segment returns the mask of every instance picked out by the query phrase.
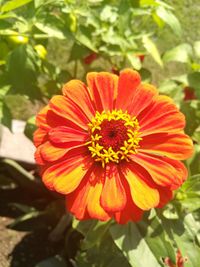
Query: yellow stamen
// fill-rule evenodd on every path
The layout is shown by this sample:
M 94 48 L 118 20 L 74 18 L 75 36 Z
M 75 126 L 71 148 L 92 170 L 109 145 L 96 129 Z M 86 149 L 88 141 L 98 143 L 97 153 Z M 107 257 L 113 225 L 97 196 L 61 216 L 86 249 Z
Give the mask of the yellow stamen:
M 135 116 L 131 117 L 128 113 L 121 110 L 115 110 L 111 111 L 103 111 L 102 113 L 96 112 L 95 116 L 88 125 L 91 138 L 86 144 L 91 154 L 95 161 L 102 163 L 103 168 L 107 163 L 112 162 L 119 163 L 121 159 L 129 161 L 129 155 L 137 153 L 137 149 L 139 146 L 139 141 L 143 139 L 140 137 L 139 126 L 138 121 Z M 102 126 L 102 122 L 106 120 L 107 121 L 115 120 L 113 121 L 118 121 L 120 120 L 124 122 L 124 125 L 127 129 L 127 139 L 123 141 L 123 145 L 117 150 L 119 151 L 114 151 L 112 147 L 106 148 L 99 144 L 102 138 L 101 134 Z

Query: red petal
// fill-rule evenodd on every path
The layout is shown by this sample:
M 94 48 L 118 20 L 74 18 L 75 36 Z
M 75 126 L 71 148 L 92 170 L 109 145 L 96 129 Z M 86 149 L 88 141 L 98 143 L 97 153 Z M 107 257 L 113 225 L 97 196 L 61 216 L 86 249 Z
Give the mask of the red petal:
M 139 151 L 149 153 L 154 153 L 162 155 L 178 160 L 183 160 L 188 158 L 192 156 L 193 152 L 193 144 L 191 138 L 186 135 L 182 133 L 162 133 L 158 134 L 153 134 L 141 137 L 143 138 L 140 142 L 140 149 L 137 150 Z
M 135 168 L 135 166 L 133 169 L 133 164 L 129 163 L 125 163 L 123 166 L 121 163 L 122 171 L 129 185 L 131 194 L 133 201 L 140 209 L 144 210 L 148 210 L 155 207 L 159 204 L 159 194 L 158 190 L 153 186 L 155 186 L 151 181 L 151 177 L 148 178 L 148 174 L 140 168 L 139 167 Z
M 75 191 L 66 196 L 66 201 L 67 199 L 66 205 L 67 203 L 67 208 L 78 220 L 82 220 L 90 218 L 90 216 L 88 216 L 87 212 L 88 194 L 90 189 L 90 185 L 88 181 L 87 181 L 89 177 L 85 177 L 85 181 L 82 181 L 82 182 Z
M 87 74 L 87 81 L 89 88 L 90 91 L 96 106 L 96 108 L 100 113 L 104 110 L 109 110 L 111 111 L 114 107 L 114 103 L 116 99 L 117 90 L 118 78 L 116 75 L 104 72 L 96 73 L 97 72 L 92 72 Z
M 126 203 L 126 195 L 125 191 L 121 182 L 121 178 L 118 171 L 117 165 L 113 164 L 110 164 L 106 166 L 106 170 L 104 174 L 105 181 L 104 182 L 103 188 L 100 201 L 101 205 L 106 211 L 110 212 L 114 212 L 122 210 L 125 207 Z
M 63 90 L 62 88 L 63 95 L 72 100 L 82 111 L 87 117 L 90 120 L 94 117 L 95 113 L 94 107 L 93 107 L 90 95 L 86 86 L 84 83 L 78 80 L 71 80 L 71 81 L 64 85 Z
M 124 70 L 120 72 L 118 87 L 118 91 L 116 103 L 116 109 L 119 109 L 126 110 L 128 105 L 129 105 L 130 101 L 135 93 L 137 88 L 141 81 L 141 79 L 139 73 L 131 69 L 124 69 Z
M 49 138 L 51 142 L 58 144 L 69 143 L 70 141 L 71 146 L 85 143 L 87 138 L 88 138 L 88 134 L 86 132 L 79 130 L 74 129 L 70 127 L 65 126 L 61 126 L 59 127 L 53 128 L 53 129 L 49 131 Z
M 53 187 L 55 191 L 59 192 L 60 193 L 66 194 L 70 193 L 76 189 L 88 171 L 92 163 L 89 156 L 78 155 L 66 160 L 53 165 L 45 170 L 42 177 L 43 181 L 46 185 L 48 187 Z
M 166 96 L 158 96 L 153 99 L 151 106 L 150 104 L 137 118 L 141 127 L 140 130 L 142 133 L 142 135 L 145 135 L 153 133 L 162 132 L 175 132 L 179 131 L 183 129 L 185 125 L 185 118 L 183 114 L 179 111 L 171 99 Z
M 145 108 L 149 106 L 152 102 L 153 97 L 157 95 L 158 94 L 158 90 L 152 85 L 148 84 L 140 84 L 137 89 L 131 101 L 130 100 L 129 105 L 127 108 L 128 113 L 134 115 L 134 116 L 138 116 Z
M 187 171 L 183 163 L 180 162 L 172 159 L 167 159 L 169 158 L 159 156 L 146 154 L 142 153 L 140 153 L 136 155 L 131 157 L 132 160 L 137 163 L 145 169 L 150 175 L 155 183 L 161 186 L 166 186 L 170 188 L 171 188 L 171 190 L 177 189 L 183 182 L 186 178 L 187 176 Z
M 162 187 L 160 187 L 158 188 L 160 196 L 160 201 L 158 206 L 157 207 L 157 208 L 161 208 L 165 206 L 171 199 L 172 201 L 173 195 L 173 191 L 172 191 L 168 188 Z
M 72 122 L 76 125 L 77 125 L 81 128 L 87 130 L 88 128 L 87 123 L 88 125 L 89 121 L 88 119 L 80 109 L 69 99 L 63 96 L 55 96 L 50 100 L 49 105 L 52 111 L 58 115 Z

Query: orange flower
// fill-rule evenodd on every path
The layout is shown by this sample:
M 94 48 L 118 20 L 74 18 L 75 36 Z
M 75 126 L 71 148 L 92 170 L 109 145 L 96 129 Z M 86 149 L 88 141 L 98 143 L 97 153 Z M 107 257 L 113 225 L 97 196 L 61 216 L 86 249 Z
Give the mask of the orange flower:
M 172 198 L 172 192 L 184 182 L 187 176 L 187 171 L 184 165 L 178 160 L 184 160 L 192 155 L 193 147 L 191 139 L 183 133 L 185 122 L 184 115 L 180 113 L 171 99 L 166 96 L 159 96 L 156 88 L 149 84 L 142 84 L 138 72 L 129 69 L 122 70 L 119 76 L 104 72 L 97 73 L 93 72 L 87 74 L 87 86 L 79 80 L 73 80 L 64 85 L 62 91 L 63 95 L 54 96 L 49 103 L 37 116 L 37 129 L 34 136 L 34 142 L 37 148 L 35 155 L 36 161 L 40 165 L 43 182 L 50 189 L 66 195 L 68 210 L 80 220 L 84 219 L 93 218 L 105 221 L 114 217 L 118 223 L 125 223 L 130 220 L 135 221 L 140 220 L 144 211 L 163 206 Z

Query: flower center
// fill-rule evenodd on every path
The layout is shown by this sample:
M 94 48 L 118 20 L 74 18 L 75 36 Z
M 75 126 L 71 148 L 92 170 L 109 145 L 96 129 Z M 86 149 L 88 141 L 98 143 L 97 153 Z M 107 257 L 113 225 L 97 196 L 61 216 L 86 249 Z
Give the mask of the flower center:
M 128 113 L 121 110 L 113 110 L 112 112 L 108 111 L 108 112 L 103 111 L 102 113 L 96 112 L 96 115 L 88 125 L 90 134 L 90 141 L 86 143 L 91 154 L 93 158 L 97 161 L 101 162 L 104 168 L 107 163 L 112 162 L 118 163 L 124 159 L 128 161 L 130 154 L 136 154 L 139 146 L 139 142 L 142 138 L 140 137 L 139 126 L 138 120 L 134 117 L 131 117 Z

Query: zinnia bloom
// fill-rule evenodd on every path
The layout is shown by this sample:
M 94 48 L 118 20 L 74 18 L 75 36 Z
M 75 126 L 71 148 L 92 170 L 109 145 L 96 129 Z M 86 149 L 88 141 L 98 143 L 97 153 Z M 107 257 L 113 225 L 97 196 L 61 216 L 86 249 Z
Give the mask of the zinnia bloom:
M 92 72 L 87 74 L 87 86 L 79 80 L 73 80 L 64 85 L 62 91 L 63 95 L 54 96 L 46 107 L 38 114 L 36 119 L 38 127 L 34 136 L 34 142 L 37 148 L 35 156 L 37 162 L 41 167 L 42 180 L 48 188 L 66 195 L 67 209 L 80 220 L 93 218 L 105 221 L 114 218 L 119 223 L 125 223 L 130 220 L 137 221 L 141 219 L 143 212 L 164 205 L 172 198 L 173 190 L 178 189 L 187 177 L 187 171 L 184 165 L 178 160 L 183 160 L 191 156 L 193 149 L 192 140 L 182 132 L 185 125 L 184 115 L 177 108 L 171 99 L 166 96 L 159 96 L 156 88 L 149 84 L 142 84 L 138 72 L 129 69 L 122 70 L 119 76 L 105 72 Z

